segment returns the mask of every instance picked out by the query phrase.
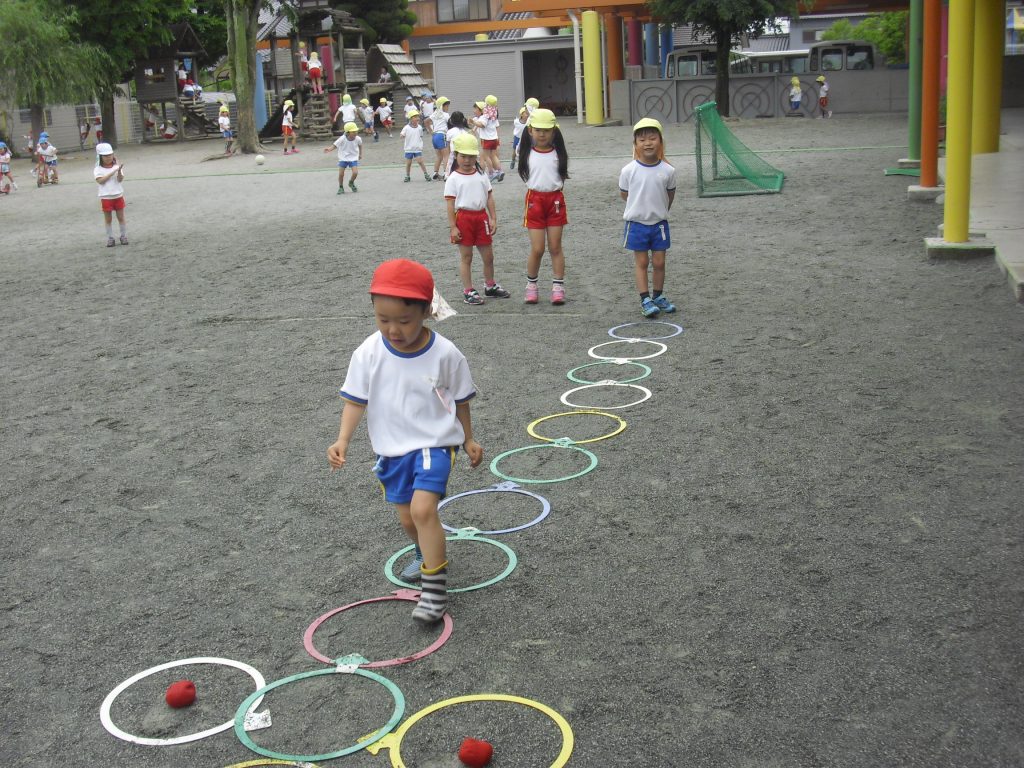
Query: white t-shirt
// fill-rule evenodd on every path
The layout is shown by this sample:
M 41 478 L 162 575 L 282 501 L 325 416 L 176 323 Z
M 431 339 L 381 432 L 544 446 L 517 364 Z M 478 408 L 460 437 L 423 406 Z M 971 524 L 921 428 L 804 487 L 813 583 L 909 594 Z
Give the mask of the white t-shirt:
M 42 155 L 47 162 L 51 162 L 57 160 L 57 148 L 52 144 L 48 143 L 45 149 L 41 144 L 37 146 L 36 150 L 37 154 Z
M 339 108 L 336 114 L 341 116 L 342 122 L 355 122 L 357 114 L 357 109 L 355 105 L 351 103 L 346 104 L 342 104 Z
M 404 107 L 404 115 L 408 121 L 409 116 L 412 111 L 419 111 L 416 106 L 414 102 L 407 102 Z
M 432 128 L 432 133 L 445 133 L 448 128 L 448 122 L 451 115 L 442 109 L 437 109 L 431 114 Z
M 446 140 L 449 147 L 451 146 L 455 138 L 459 135 L 465 132 L 463 128 L 457 127 L 450 127 L 446 132 Z
M 103 199 L 115 199 L 123 196 L 124 191 L 122 183 L 118 181 L 116 171 L 121 165 L 115 164 L 109 167 L 104 167 L 100 165 L 95 166 L 94 171 L 94 178 L 97 180 L 101 177 L 115 171 L 107 181 L 98 185 L 98 196 Z
M 619 189 L 628 193 L 623 219 L 648 225 L 656 224 L 668 218 L 669 210 L 669 191 L 676 189 L 676 175 L 674 167 L 663 160 L 654 165 L 647 165 L 637 160 L 633 160 L 622 169 L 619 179 Z
M 384 104 L 386 105 L 381 105 L 377 108 L 377 112 L 382 122 L 390 119 L 392 114 L 392 110 L 391 106 Z
M 464 429 L 456 417 L 456 404 L 467 402 L 475 396 L 476 391 L 465 356 L 447 339 L 430 330 L 431 336 L 426 348 L 411 354 L 397 352 L 378 331 L 366 339 L 353 353 L 340 394 L 343 399 L 366 406 L 368 433 L 374 452 L 381 456 L 397 457 L 422 448 L 461 446 L 465 441 Z
M 800 85 L 792 85 L 789 92 L 790 100 L 798 102 L 802 100 L 802 89 Z
M 513 123 L 513 137 L 521 137 L 524 131 L 527 126 L 527 123 L 521 121 L 517 118 Z
M 368 106 L 363 106 L 360 110 L 362 116 L 365 124 L 366 123 L 372 124 L 374 119 L 374 111 L 372 107 Z
M 343 134 L 333 144 L 338 148 L 338 157 L 339 161 L 358 161 L 362 142 L 361 137 L 357 135 L 354 140 L 349 140 L 347 134 Z
M 543 151 L 533 147 L 529 160 L 529 177 L 527 183 L 528 189 L 540 192 L 550 192 L 562 189 L 563 182 L 558 170 L 558 154 L 553 148 Z
M 218 124 L 221 131 L 226 131 L 230 130 L 230 117 L 226 114 L 221 114 L 218 119 Z
M 827 98 L 829 94 L 830 88 L 827 82 L 819 83 L 819 98 Z
M 425 101 L 425 100 L 421 102 L 420 107 L 421 116 L 422 116 L 424 120 L 429 117 L 431 117 L 435 110 L 435 102 L 431 101 Z
M 497 119 L 489 119 L 485 116 L 473 117 L 473 121 L 479 128 L 478 135 L 481 140 L 493 140 L 498 138 L 498 127 L 499 123 Z
M 414 126 L 410 123 L 403 127 L 400 134 L 404 139 L 404 152 L 422 152 L 423 148 L 423 136 L 424 130 L 422 125 L 418 124 Z
M 456 210 L 462 209 L 469 210 L 484 210 L 487 206 L 488 195 L 492 190 L 492 186 L 487 176 L 474 170 L 469 174 L 457 169 L 449 174 L 445 182 L 444 195 L 445 199 L 454 199 Z
M 294 127 L 294 123 L 293 114 L 290 110 L 285 110 L 282 117 L 282 127 Z

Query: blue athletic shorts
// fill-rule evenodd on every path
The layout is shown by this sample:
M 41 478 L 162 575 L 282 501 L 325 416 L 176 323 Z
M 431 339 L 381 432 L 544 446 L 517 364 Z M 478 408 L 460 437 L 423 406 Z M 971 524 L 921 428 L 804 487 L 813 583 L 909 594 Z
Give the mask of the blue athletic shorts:
M 406 159 L 416 159 L 422 157 L 422 152 L 405 152 L 404 155 Z
M 444 496 L 457 448 L 427 448 L 416 450 L 399 457 L 378 457 L 378 462 L 374 469 L 385 492 L 386 502 L 397 504 L 406 504 L 411 501 L 415 490 L 424 490 Z
M 338 161 L 338 168 L 354 168 L 358 167 L 359 163 L 358 161 Z
M 434 149 L 439 150 L 445 149 L 447 145 L 447 141 L 446 134 L 441 132 L 432 133 L 432 145 Z
M 364 128 L 369 131 L 374 129 L 374 123 L 371 121 L 364 121 Z
M 648 225 L 637 222 L 627 221 L 625 225 L 623 247 L 629 250 L 638 251 L 664 251 L 670 248 L 670 234 L 668 222 L 664 220 L 656 224 Z
M 226 131 L 222 131 L 222 137 L 225 139 L 231 139 L 233 136 L 232 131 L 228 130 L 224 130 Z

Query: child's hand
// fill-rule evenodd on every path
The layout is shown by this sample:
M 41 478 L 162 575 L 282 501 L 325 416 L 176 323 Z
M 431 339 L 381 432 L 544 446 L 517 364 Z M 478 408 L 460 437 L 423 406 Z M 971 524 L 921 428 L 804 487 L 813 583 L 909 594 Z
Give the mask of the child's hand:
M 327 454 L 329 463 L 332 467 L 332 471 L 343 467 L 346 461 L 347 445 L 340 442 L 336 442 L 328 448 Z
M 334 147 L 326 147 L 328 148 L 324 148 L 323 152 L 325 153 L 329 153 L 332 149 Z
M 497 228 L 497 224 L 496 219 L 490 218 L 488 224 L 489 222 L 490 234 L 492 235 L 496 233 Z
M 463 447 L 470 460 L 471 467 L 477 467 L 482 461 L 484 453 L 482 446 L 474 439 L 471 439 L 466 441 Z
M 462 234 L 456 226 L 452 226 L 450 229 L 450 235 L 451 243 L 455 244 L 461 242 Z

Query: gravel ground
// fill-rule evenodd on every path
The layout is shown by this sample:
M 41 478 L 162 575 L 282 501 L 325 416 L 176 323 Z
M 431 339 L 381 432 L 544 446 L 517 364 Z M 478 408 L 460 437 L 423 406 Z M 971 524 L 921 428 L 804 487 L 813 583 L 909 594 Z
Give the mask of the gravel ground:
M 575 733 L 572 766 L 1004 766 L 1024 764 L 1021 506 L 1024 457 L 1024 318 L 991 260 L 929 263 L 922 244 L 941 221 L 941 207 L 906 201 L 907 178 L 881 173 L 905 153 L 905 124 L 899 116 L 732 122 L 736 135 L 788 174 L 782 195 L 696 199 L 692 126 L 671 126 L 667 141 L 679 174 L 667 286 L 685 330 L 649 361 L 649 401 L 616 411 L 629 425 L 616 437 L 585 445 L 600 460 L 596 471 L 566 482 L 528 486 L 552 503 L 547 520 L 497 539 L 514 550 L 519 565 L 504 582 L 453 597 L 454 634 L 444 647 L 420 661 L 378 670 L 403 691 L 407 716 L 446 698 L 487 692 L 525 697 L 560 712 Z M 230 731 L 182 746 L 142 746 L 114 738 L 100 725 L 100 704 L 119 683 L 158 664 L 194 657 L 223 657 L 254 666 L 268 682 L 324 667 L 303 650 L 303 632 L 318 616 L 339 607 L 392 592 L 383 564 L 407 542 L 375 487 L 369 442 L 360 430 L 344 471 L 329 473 L 324 451 L 336 435 L 340 384 L 351 352 L 374 328 L 366 290 L 373 268 L 386 257 L 417 256 L 460 312 L 438 328 L 467 354 L 481 395 L 473 402 L 474 428 L 488 456 L 535 443 L 525 429 L 535 419 L 569 410 L 559 399 L 574 383 L 565 378 L 616 325 L 641 320 L 621 235 L 617 174 L 630 155 L 630 129 L 566 126 L 570 156 L 567 306 L 521 304 L 527 238 L 518 222 L 523 184 L 511 176 L 498 186 L 497 269 L 514 298 L 464 308 L 438 183 L 402 183 L 399 138 L 366 145 L 358 195 L 335 196 L 335 157 L 308 143 L 291 158 L 270 147 L 263 167 L 243 155 L 203 163 L 220 143 L 123 148 L 131 245 L 107 250 L 88 157 L 66 156 L 60 186 L 35 189 L 24 161 L 14 164 L 21 191 L 0 201 L 4 238 L 0 295 L 5 373 L 0 399 L 3 520 L 0 631 L 4 766 L 224 766 L 255 757 Z M 289 755 L 342 750 L 386 722 L 394 706 L 386 690 L 368 680 L 330 675 L 285 685 L 265 698 L 275 725 L 251 735 L 263 747 Z M 488 738 L 500 767 L 550 765 L 560 750 L 559 728 L 539 710 L 501 701 L 448 707 L 414 725 L 400 747 L 407 765 L 449 768 L 463 736 Z M 111 706 L 117 726 L 144 738 L 171 738 L 225 723 L 255 685 L 237 668 L 192 664 L 152 675 L 129 687 Z M 317 630 L 315 645 L 332 658 L 354 652 L 378 660 L 414 654 L 439 635 L 412 625 L 408 603 L 390 601 L 344 611 Z M 443 510 L 448 523 L 487 530 L 523 525 L 541 512 L 535 499 L 507 492 L 458 498 Z M 461 540 L 450 547 L 456 588 L 488 580 L 505 567 L 502 549 Z M 551 478 L 585 468 L 577 451 L 545 450 L 510 455 L 499 469 L 522 478 Z M 542 423 L 541 434 L 586 439 L 615 427 L 607 418 L 576 415 Z M 464 457 L 449 486 L 452 494 L 498 483 L 486 465 L 471 471 Z M 166 685 L 183 676 L 197 681 L 199 701 L 175 711 L 162 702 Z M 638 391 L 607 387 L 572 402 L 608 408 L 631 401 Z M 385 765 L 386 755 L 359 752 L 334 764 Z M 623 379 L 637 368 L 593 367 L 580 375 Z M 657 336 L 669 327 L 644 322 L 630 333 Z

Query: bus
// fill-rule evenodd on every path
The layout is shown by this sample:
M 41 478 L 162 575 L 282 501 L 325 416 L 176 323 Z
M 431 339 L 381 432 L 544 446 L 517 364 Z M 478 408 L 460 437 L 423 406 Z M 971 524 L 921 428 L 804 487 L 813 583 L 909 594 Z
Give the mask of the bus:
M 862 71 L 885 68 L 884 58 L 871 42 L 856 40 L 818 41 L 805 50 L 788 50 L 765 52 L 754 52 L 730 51 L 730 73 L 739 75 L 746 74 L 803 74 L 819 72 Z M 677 49 L 669 54 L 666 71 L 667 78 L 683 78 L 714 75 L 716 70 L 715 48 L 711 45 L 699 45 Z

